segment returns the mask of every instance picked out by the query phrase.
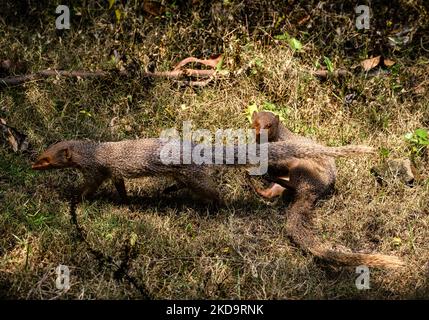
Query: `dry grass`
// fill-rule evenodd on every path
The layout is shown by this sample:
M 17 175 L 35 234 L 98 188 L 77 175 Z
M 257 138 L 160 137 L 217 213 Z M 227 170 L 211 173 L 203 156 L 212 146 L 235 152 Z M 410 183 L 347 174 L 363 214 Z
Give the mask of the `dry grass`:
M 224 68 L 233 71 L 250 64 L 250 70 L 238 77 L 226 77 L 204 88 L 181 87 L 165 79 L 149 80 L 136 76 L 129 79 L 89 80 L 50 79 L 0 91 L 0 117 L 29 136 L 37 152 L 59 139 L 84 138 L 103 140 L 158 136 L 162 129 L 181 126 L 183 120 L 192 120 L 196 128 L 248 128 L 245 109 L 249 104 L 271 102 L 286 115 L 285 124 L 295 132 L 312 137 L 328 145 L 365 144 L 390 150 L 389 158 L 412 158 L 420 175 L 413 188 L 392 179 L 381 187 L 370 173 L 370 168 L 385 161 L 381 156 L 338 160 L 337 194 L 319 204 L 315 211 L 315 230 L 324 240 L 366 252 L 374 251 L 397 255 L 407 261 L 408 267 L 399 271 L 371 270 L 371 290 L 360 291 L 355 288 L 355 268 L 335 267 L 315 259 L 292 244 L 284 233 L 284 206 L 279 202 L 267 206 L 247 189 L 240 171 L 219 171 L 216 176 L 229 205 L 212 215 L 185 192 L 162 196 L 158 191 L 170 183 L 156 178 L 126 181 L 133 205 L 122 206 L 113 201 L 111 185 L 105 186 L 96 200 L 85 203 L 77 209 L 80 222 L 87 232 L 90 245 L 118 261 L 123 260 L 123 245 L 135 233 L 137 255 L 131 259 L 128 272 L 156 298 L 269 299 L 428 298 L 429 187 L 428 156 L 413 156 L 403 134 L 429 125 L 429 70 L 427 27 L 427 9 L 420 0 L 399 2 L 402 15 L 392 15 L 393 26 L 399 28 L 411 23 L 417 31 L 411 43 L 400 50 L 394 51 L 385 45 L 387 34 L 393 29 L 386 26 L 383 5 L 374 6 L 373 29 L 365 33 L 355 30 L 351 4 L 345 4 L 341 15 L 335 6 L 319 9 L 310 0 L 307 5 L 268 3 L 199 4 L 191 8 L 170 7 L 171 17 L 144 16 L 138 5 L 130 4 L 127 16 L 118 27 L 105 2 L 85 7 L 73 5 L 72 30 L 64 32 L 55 31 L 53 10 L 34 4 L 42 10 L 28 12 L 26 20 L 10 11 L 0 22 L 0 59 L 13 58 L 26 61 L 28 72 L 50 68 L 79 69 L 114 69 L 110 55 L 114 49 L 144 69 L 170 70 L 179 60 L 191 55 L 201 57 L 220 52 L 225 55 Z M 100 263 L 76 237 L 75 228 L 70 222 L 66 193 L 81 180 L 73 171 L 35 173 L 30 170 L 30 161 L 25 154 L 15 154 L 5 146 L 0 149 L 0 298 L 67 299 L 142 298 L 141 292 L 126 280 L 116 281 L 111 266 Z M 352 67 L 371 54 L 382 54 L 396 61 L 390 73 L 368 77 Z M 328 56 L 337 68 L 353 70 L 347 78 L 322 82 L 312 76 L 316 62 L 323 64 L 323 56 Z M 55 288 L 55 269 L 61 263 L 71 268 L 71 288 L 66 294 Z M 285 42 L 273 40 L 273 36 L 285 32 L 295 35 L 304 45 L 303 53 L 294 53 Z M 313 29 L 296 23 L 309 13 Z M 356 92 L 356 99 L 345 106 L 344 96 Z M 394 237 L 403 240 L 399 247 L 392 244 Z M 411 19 L 417 9 L 420 17 Z M 419 84 L 425 91 L 415 91 Z M 356 43 L 356 49 L 346 49 Z

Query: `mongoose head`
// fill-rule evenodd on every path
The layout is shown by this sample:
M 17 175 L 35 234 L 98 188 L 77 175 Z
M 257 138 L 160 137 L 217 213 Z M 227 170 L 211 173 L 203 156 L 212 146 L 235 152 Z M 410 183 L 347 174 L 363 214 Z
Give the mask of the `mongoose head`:
M 63 141 L 54 144 L 44 151 L 32 165 L 32 170 L 43 170 L 60 168 L 73 167 L 74 163 L 72 159 L 72 144 L 68 141 Z
M 278 137 L 278 130 L 280 121 L 279 116 L 267 111 L 261 111 L 259 112 L 255 111 L 252 115 L 252 127 L 256 132 L 256 138 L 259 143 L 260 137 L 260 130 L 264 129 L 268 130 L 268 141 L 270 142 L 277 141 Z

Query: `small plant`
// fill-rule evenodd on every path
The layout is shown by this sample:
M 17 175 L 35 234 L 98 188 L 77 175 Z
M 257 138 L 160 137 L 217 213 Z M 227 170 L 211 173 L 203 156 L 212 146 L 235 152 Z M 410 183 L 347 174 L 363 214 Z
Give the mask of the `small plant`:
M 115 16 L 117 24 L 118 22 L 119 24 L 122 18 L 123 18 L 124 14 L 121 10 L 122 9 L 117 8 L 113 8 L 115 5 L 116 0 L 108 0 L 109 4 L 108 10 L 114 9 Z
M 386 148 L 382 147 L 383 148 L 380 148 L 379 152 L 380 156 L 384 159 L 388 158 L 390 154 L 390 150 Z
M 277 35 L 274 37 L 276 40 L 287 41 L 290 47 L 295 51 L 301 51 L 302 47 L 302 45 L 300 41 L 293 37 L 289 37 L 291 36 L 286 32 L 284 34 L 278 35 Z
M 247 118 L 250 124 L 251 122 L 252 124 L 252 117 L 253 113 L 258 111 L 258 107 L 256 103 L 251 103 L 247 108 L 245 112 Z
M 88 111 L 83 109 L 79 111 L 79 114 L 83 116 L 84 117 L 92 118 L 93 117 L 90 111 Z
M 324 58 L 324 62 L 327 68 L 328 72 L 332 73 L 334 71 L 334 67 L 332 62 L 329 58 L 325 56 Z
M 429 137 L 428 130 L 423 128 L 419 128 L 412 132 L 405 134 L 405 139 L 411 144 L 412 152 L 417 155 L 420 155 L 423 150 L 429 145 Z
M 262 106 L 263 107 L 257 107 L 259 106 L 255 103 L 250 104 L 247 108 L 245 112 L 247 118 L 250 123 L 252 122 L 252 116 L 255 111 L 269 111 L 279 116 L 280 120 L 281 121 L 285 121 L 286 118 L 290 111 L 287 107 L 280 108 L 276 105 L 270 102 L 266 101 L 265 101 Z

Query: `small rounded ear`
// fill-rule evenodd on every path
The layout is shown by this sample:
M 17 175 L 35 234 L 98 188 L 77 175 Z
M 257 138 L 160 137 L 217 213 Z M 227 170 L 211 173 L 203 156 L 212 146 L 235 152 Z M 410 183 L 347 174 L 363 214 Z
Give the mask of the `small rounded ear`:
M 62 150 L 63 153 L 66 160 L 71 161 L 72 157 L 72 153 L 70 149 L 71 148 L 66 148 Z
M 253 122 L 254 120 L 255 119 L 258 112 L 256 111 L 255 110 L 252 114 L 252 117 L 251 118 Z
M 276 118 L 279 122 L 280 120 L 280 119 L 279 115 L 276 115 Z

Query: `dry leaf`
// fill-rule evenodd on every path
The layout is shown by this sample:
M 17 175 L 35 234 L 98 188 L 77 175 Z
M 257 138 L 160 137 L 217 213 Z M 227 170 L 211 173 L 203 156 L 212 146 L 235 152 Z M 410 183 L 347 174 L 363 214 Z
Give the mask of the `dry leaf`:
M 6 71 L 10 70 L 13 65 L 12 61 L 8 59 L 7 60 L 1 61 L 0 65 L 0 69 L 4 69 Z
M 361 65 L 365 71 L 368 71 L 374 68 L 379 65 L 381 57 L 382 56 L 377 56 L 377 57 L 366 59 L 361 62 Z
M 164 7 L 161 3 L 154 1 L 144 1 L 143 6 L 143 10 L 148 13 L 155 16 L 159 16 L 165 13 L 165 5 Z
M 413 90 L 415 94 L 421 95 L 425 94 L 426 90 L 424 86 L 421 84 L 415 87 L 414 88 Z
M 307 16 L 298 21 L 298 25 L 302 25 L 303 24 L 309 20 L 310 20 L 310 15 L 307 15 Z
M 334 72 L 330 73 L 326 70 L 318 70 L 314 72 L 314 75 L 318 77 L 323 80 L 328 78 L 329 76 L 338 77 L 343 77 L 347 75 L 348 74 L 347 70 L 343 69 L 336 69 L 338 70 L 334 70 Z
M 4 119 L 0 118 L 0 127 L 1 131 L 11 146 L 14 152 L 21 151 L 26 151 L 28 148 L 28 143 L 27 136 L 21 133 L 17 130 L 15 128 L 9 127 Z
M 396 62 L 392 60 L 388 59 L 384 59 L 384 64 L 386 67 L 390 67 L 394 65 Z

